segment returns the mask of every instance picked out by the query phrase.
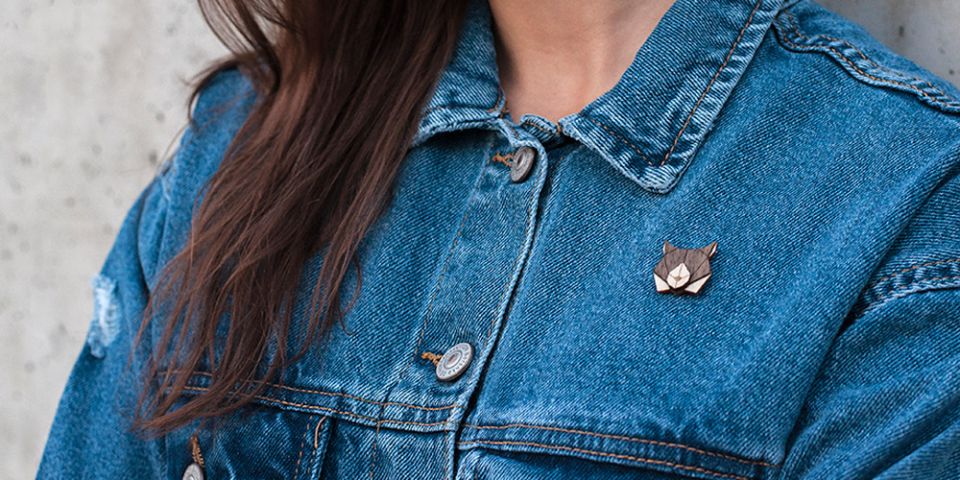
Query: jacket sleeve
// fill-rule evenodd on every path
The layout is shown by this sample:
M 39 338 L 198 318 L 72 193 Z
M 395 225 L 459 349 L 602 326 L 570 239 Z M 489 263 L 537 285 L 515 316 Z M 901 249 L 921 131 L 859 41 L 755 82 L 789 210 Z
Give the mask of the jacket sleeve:
M 75 363 L 60 401 L 41 461 L 37 479 L 160 478 L 158 442 L 144 438 L 131 429 L 132 418 L 143 380 L 141 376 L 145 356 L 142 351 L 132 352 L 148 296 L 148 281 L 154 273 L 165 220 L 165 198 L 162 172 L 143 190 L 125 216 L 118 234 L 100 270 L 91 280 L 94 307 L 86 341 Z M 142 343 L 150 343 L 147 336 Z
M 164 265 L 181 248 L 187 237 L 195 201 L 218 168 L 226 150 L 254 104 L 256 95 L 251 83 L 234 67 L 221 72 L 202 88 L 193 110 L 193 120 L 185 130 L 174 156 L 166 162 L 130 208 L 99 272 L 92 280 L 94 310 L 86 342 L 74 366 L 61 399 L 40 464 L 38 478 L 163 478 L 163 439 L 151 439 L 131 428 L 140 393 L 144 385 L 144 367 L 153 343 L 150 332 L 159 330 L 157 325 L 145 330 L 139 344 L 135 341 L 149 296 Z
M 960 178 L 952 166 L 953 173 L 948 173 L 900 232 L 836 337 L 809 392 L 797 424 L 788 441 L 786 459 L 779 472 L 782 479 L 937 479 L 960 478 Z

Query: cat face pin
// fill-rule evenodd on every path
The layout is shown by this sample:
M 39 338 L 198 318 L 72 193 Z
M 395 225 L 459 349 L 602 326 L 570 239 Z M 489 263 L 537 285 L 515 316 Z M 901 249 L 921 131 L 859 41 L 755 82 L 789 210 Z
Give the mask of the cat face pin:
M 697 249 L 686 249 L 678 248 L 665 241 L 663 247 L 663 257 L 654 269 L 654 279 L 657 292 L 682 294 L 686 293 L 695 294 L 699 293 L 711 275 L 710 260 L 717 251 L 717 242 L 713 242 L 705 247 Z

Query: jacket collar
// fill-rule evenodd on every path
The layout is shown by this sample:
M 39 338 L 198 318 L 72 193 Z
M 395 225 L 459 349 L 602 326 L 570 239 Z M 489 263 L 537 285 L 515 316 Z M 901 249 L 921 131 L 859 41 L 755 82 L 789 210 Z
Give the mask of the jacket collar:
M 579 112 L 560 119 L 559 125 L 563 132 L 594 151 L 624 175 L 651 192 L 666 193 L 674 186 L 692 159 L 730 93 L 737 84 L 784 0 L 676 0 L 651 34 L 617 84 Z M 453 57 L 441 77 L 423 116 L 414 144 L 419 144 L 438 132 L 474 128 L 489 128 L 502 120 L 503 98 L 499 84 L 490 12 L 486 0 L 473 0 L 471 4 Z

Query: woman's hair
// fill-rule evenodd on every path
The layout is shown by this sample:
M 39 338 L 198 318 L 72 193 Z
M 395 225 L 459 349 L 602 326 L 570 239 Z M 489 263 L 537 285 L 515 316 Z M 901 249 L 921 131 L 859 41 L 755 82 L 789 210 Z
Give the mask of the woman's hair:
M 249 402 L 273 378 L 309 348 L 320 348 L 324 335 L 350 309 L 360 288 L 360 272 L 350 301 L 344 309 L 337 301 L 345 275 L 351 266 L 358 268 L 357 247 L 390 199 L 394 180 L 418 127 L 421 113 L 455 46 L 466 7 L 464 0 L 390 0 L 370 2 L 326 0 L 199 0 L 206 21 L 233 54 L 204 72 L 191 100 L 222 70 L 238 68 L 252 83 L 258 97 L 208 185 L 184 247 L 165 267 L 146 308 L 141 336 L 159 303 L 172 307 L 163 316 L 162 335 L 154 339 L 136 423 L 143 430 L 164 433 L 192 421 L 226 414 Z M 312 293 L 305 339 L 298 350 L 288 345 L 292 307 L 299 281 L 309 259 L 322 250 L 322 264 Z M 191 374 L 206 367 L 211 375 L 207 389 L 179 403 Z

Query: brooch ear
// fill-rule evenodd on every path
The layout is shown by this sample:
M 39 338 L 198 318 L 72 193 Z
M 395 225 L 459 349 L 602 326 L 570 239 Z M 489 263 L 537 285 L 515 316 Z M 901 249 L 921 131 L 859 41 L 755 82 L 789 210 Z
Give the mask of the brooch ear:
M 663 249 L 663 254 L 666 254 L 672 251 L 676 250 L 677 247 L 674 246 L 669 243 L 670 242 L 665 240 L 664 242 Z
M 718 243 L 715 241 L 704 247 L 701 250 L 706 254 L 708 258 L 712 258 L 716 252 L 717 250 Z

